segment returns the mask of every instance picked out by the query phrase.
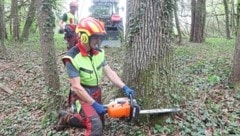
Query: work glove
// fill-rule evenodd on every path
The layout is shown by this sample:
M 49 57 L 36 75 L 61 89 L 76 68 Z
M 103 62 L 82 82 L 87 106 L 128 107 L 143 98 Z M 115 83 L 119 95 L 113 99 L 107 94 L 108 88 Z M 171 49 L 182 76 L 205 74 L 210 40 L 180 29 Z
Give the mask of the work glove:
M 106 113 L 106 108 L 102 105 L 98 103 L 95 101 L 92 105 L 92 106 L 96 111 L 97 113 L 102 115 Z
M 135 91 L 131 89 L 127 86 L 126 85 L 122 88 L 124 93 L 124 94 L 129 97 L 130 97 L 130 93 L 134 98 L 135 94 Z

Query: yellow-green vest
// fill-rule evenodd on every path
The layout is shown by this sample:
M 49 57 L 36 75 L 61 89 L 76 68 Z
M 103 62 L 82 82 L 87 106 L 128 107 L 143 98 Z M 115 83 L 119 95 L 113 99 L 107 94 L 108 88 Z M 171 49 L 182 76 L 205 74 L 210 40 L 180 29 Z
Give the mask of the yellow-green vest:
M 76 20 L 74 15 L 71 13 L 70 12 L 66 13 L 67 15 L 67 19 L 66 24 L 76 24 L 77 22 L 77 20 Z M 70 23 L 70 21 L 72 18 L 72 23 Z
M 63 59 L 70 59 L 74 67 L 79 71 L 80 77 L 80 82 L 82 85 L 93 86 L 97 86 L 102 78 L 103 65 L 104 61 L 104 50 L 100 50 L 102 51 L 97 54 L 98 55 L 88 56 L 83 56 L 81 55 L 83 54 L 79 53 L 73 58 L 70 56 L 64 56 Z

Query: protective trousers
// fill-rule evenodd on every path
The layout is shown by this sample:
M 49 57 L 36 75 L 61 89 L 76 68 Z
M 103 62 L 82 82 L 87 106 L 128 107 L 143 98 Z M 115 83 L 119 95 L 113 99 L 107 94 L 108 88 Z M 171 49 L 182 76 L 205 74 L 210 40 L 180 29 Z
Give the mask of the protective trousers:
M 79 101 L 81 105 L 81 108 L 79 112 L 78 113 L 76 109 L 73 115 L 72 113 L 72 117 L 68 120 L 69 125 L 77 127 L 85 127 L 86 129 L 85 135 L 88 136 L 102 136 L 104 118 L 103 116 L 99 116 L 93 107 L 87 103 L 79 99 L 78 98 L 76 94 L 72 91 L 71 92 L 69 96 L 69 103 L 71 106 L 72 107 L 76 106 L 76 101 Z M 101 103 L 101 89 L 98 87 L 86 87 L 84 86 L 85 89 L 93 99 L 99 103 Z

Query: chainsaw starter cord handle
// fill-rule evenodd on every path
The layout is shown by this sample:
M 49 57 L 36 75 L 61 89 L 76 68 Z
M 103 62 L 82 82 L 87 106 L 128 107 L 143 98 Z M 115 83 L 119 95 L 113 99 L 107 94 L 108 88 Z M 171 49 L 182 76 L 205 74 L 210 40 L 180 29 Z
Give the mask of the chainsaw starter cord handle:
M 131 89 L 127 86 L 125 85 L 122 89 L 125 95 L 129 97 L 130 97 L 130 93 L 134 98 L 135 94 L 135 91 Z
M 96 111 L 98 114 L 102 114 L 102 115 L 106 113 L 107 112 L 105 107 L 104 106 L 100 104 L 95 101 L 92 105 L 92 106 Z

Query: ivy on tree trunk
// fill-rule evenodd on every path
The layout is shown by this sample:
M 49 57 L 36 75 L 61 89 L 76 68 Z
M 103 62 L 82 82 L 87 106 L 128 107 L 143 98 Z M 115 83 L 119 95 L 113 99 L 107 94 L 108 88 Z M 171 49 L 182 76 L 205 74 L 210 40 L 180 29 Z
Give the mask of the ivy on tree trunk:
M 131 87 L 135 89 L 137 94 L 136 98 L 140 104 L 142 109 L 147 109 L 168 107 L 174 103 L 174 99 L 171 98 L 170 93 L 177 94 L 177 89 L 174 88 L 174 70 L 173 47 L 172 43 L 173 41 L 173 33 L 172 28 L 173 26 L 172 21 L 173 17 L 174 1 L 172 0 L 159 0 L 137 1 L 127 0 L 127 29 L 126 35 L 127 45 L 125 60 L 123 68 L 123 78 L 126 83 Z

